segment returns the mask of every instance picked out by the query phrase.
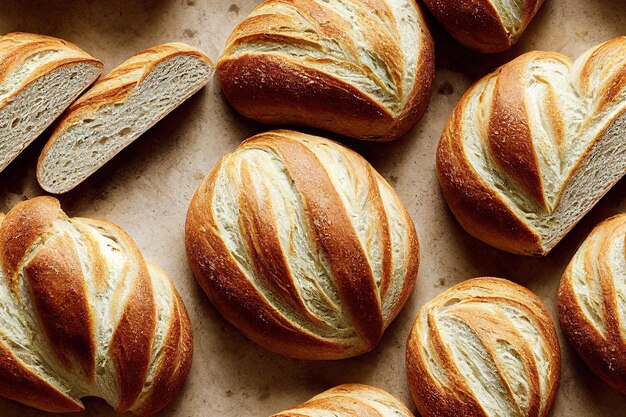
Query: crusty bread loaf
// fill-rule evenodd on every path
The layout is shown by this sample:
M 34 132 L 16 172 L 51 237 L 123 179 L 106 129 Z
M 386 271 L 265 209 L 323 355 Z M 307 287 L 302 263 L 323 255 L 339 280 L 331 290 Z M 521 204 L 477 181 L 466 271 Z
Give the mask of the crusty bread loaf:
M 281 130 L 258 135 L 242 143 L 236 151 L 224 157 L 199 187 L 189 207 L 186 228 L 186 247 L 191 266 L 198 281 L 218 310 L 246 335 L 267 349 L 292 357 L 308 359 L 340 359 L 364 353 L 377 346 L 383 332 L 403 307 L 414 284 L 418 266 L 418 240 L 411 218 L 391 187 L 364 159 L 354 152 L 332 141 L 291 131 Z
M 563 331 L 568 339 L 591 369 L 610 385 L 621 393 L 626 394 L 626 251 L 625 247 L 626 235 L 626 214 L 621 214 L 605 221 L 594 229 L 576 253 L 562 277 L 558 302 L 560 323 Z
M 185 308 L 169 277 L 159 268 L 145 261 L 135 244 L 121 229 L 103 220 L 68 218 L 54 198 L 40 197 L 19 204 L 8 213 L 0 225 L 0 377 L 0 395 L 46 411 L 57 412 L 83 411 L 81 397 L 94 396 L 103 398 L 120 412 L 130 411 L 142 416 L 154 413 L 168 404 L 180 389 L 189 371 L 192 355 L 192 333 Z
M 404 404 L 388 393 L 380 389 L 360 384 L 344 384 L 328 390 L 314 397 L 302 404 L 274 415 L 271 417 L 320 417 L 324 416 L 359 417 L 414 417 Z
M 39 35 L 23 33 L 10 33 L 0 37 L 0 172 L 4 169 L 14 158 L 38 136 L 77 98 L 79 94 L 96 80 L 102 71 L 102 63 L 74 45 L 60 39 Z
M 476 278 L 461 283 L 439 295 L 422 307 L 407 342 L 407 368 L 411 392 L 422 417 L 544 417 L 549 413 L 557 394 L 560 378 L 560 350 L 553 322 L 543 303 L 535 294 L 523 287 L 506 280 L 494 278 Z
M 533 52 L 522 55 L 481 80 L 464 95 L 444 129 L 437 153 L 437 171 L 444 195 L 451 209 L 466 231 L 487 243 L 503 250 L 526 255 L 546 255 L 579 220 L 626 172 L 626 37 L 620 37 L 590 49 L 573 63 L 565 55 L 549 52 Z
M 433 42 L 420 9 L 414 0 L 270 0 L 262 3 L 234 30 L 218 63 L 218 74 L 225 97 L 242 115 L 264 123 L 303 125 L 324 129 L 364 140 L 383 141 L 394 139 L 407 133 L 423 115 L 429 100 L 434 73 L 434 53 Z
M 480 52 L 489 53 L 501 52 L 509 48 L 516 43 L 545 0 L 424 0 L 427 6 L 439 21 L 457 41 L 467 47 Z
M 126 61 L 103 78 L 73 104 L 64 115 L 41 154 L 37 171 L 38 182 L 48 192 L 63 193 L 72 189 L 206 84 L 213 73 L 213 64 L 205 55 L 196 49 L 181 43 L 171 43 L 158 46 L 141 52 Z

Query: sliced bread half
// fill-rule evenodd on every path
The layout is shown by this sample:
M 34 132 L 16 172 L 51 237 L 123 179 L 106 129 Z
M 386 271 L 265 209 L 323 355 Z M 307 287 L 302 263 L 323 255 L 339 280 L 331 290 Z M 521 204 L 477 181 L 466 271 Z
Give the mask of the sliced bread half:
M 96 80 L 101 73 L 103 66 L 101 62 L 71 43 L 53 37 L 24 33 L 10 33 L 0 37 L 0 172 L 18 156 L 20 152 L 42 133 L 79 95 L 83 91 Z
M 41 154 L 37 170 L 38 181 L 45 190 L 52 193 L 64 193 L 74 188 L 142 134 L 206 84 L 214 73 L 214 66 L 210 59 L 198 50 L 182 43 L 171 43 L 154 47 L 137 54 L 105 76 L 71 106 L 61 120 Z

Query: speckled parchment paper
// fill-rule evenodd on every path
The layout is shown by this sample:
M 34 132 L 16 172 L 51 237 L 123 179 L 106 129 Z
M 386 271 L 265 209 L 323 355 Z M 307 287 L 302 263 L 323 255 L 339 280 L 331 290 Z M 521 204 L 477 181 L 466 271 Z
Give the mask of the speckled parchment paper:
M 514 280 L 539 293 L 556 319 L 555 297 L 561 274 L 577 247 L 596 223 L 626 209 L 626 181 L 619 182 L 558 246 L 548 257 L 541 259 L 516 256 L 493 249 L 470 237 L 460 228 L 442 200 L 434 172 L 434 154 L 442 127 L 462 94 L 473 81 L 521 53 L 536 49 L 559 51 L 573 57 L 603 41 L 626 33 L 626 3 L 622 0 L 547 0 L 519 44 L 508 52 L 489 56 L 477 54 L 458 46 L 437 24 L 432 24 L 437 54 L 437 70 L 432 99 L 426 116 L 407 137 L 389 144 L 370 144 L 342 141 L 362 153 L 394 187 L 412 214 L 421 242 L 421 264 L 416 288 L 405 309 L 387 331 L 379 347 L 367 355 L 337 362 L 310 362 L 287 359 L 264 350 L 242 336 L 215 311 L 194 280 L 187 263 L 184 248 L 184 223 L 188 203 L 198 184 L 222 155 L 233 150 L 241 140 L 266 128 L 237 116 L 221 97 L 217 81 L 210 84 L 111 161 L 78 188 L 60 198 L 63 208 L 71 215 L 104 217 L 120 225 L 135 239 L 145 255 L 160 264 L 172 276 L 189 311 L 195 334 L 195 357 L 187 385 L 179 398 L 158 415 L 165 417 L 226 416 L 267 416 L 304 400 L 336 384 L 351 382 L 368 383 L 390 391 L 414 410 L 406 382 L 404 359 L 405 340 L 420 305 L 455 283 L 471 277 L 490 275 Z M 0 5 L 0 32 L 26 31 L 66 38 L 105 62 L 107 71 L 134 53 L 155 44 L 178 40 L 193 44 L 216 60 L 230 32 L 261 0 L 1 0 Z M 626 415 L 626 398 L 612 391 L 585 367 L 559 333 L 563 355 L 562 382 L 553 417 L 622 417 Z M 6 211 L 20 200 L 44 194 L 35 181 L 35 162 L 50 132 L 46 132 L 0 175 L 0 210 Z M 51 416 L 0 398 L 0 417 Z M 86 398 L 87 411 L 79 415 L 99 417 L 117 415 L 104 401 Z

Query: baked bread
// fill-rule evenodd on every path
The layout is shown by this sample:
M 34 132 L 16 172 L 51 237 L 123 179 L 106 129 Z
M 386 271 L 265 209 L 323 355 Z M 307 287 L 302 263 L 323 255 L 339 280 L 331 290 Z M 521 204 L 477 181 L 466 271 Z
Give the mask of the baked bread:
M 486 0 L 425 0 L 426 4 L 438 20 L 457 41 L 467 47 L 480 52 L 489 53 L 501 52 L 508 49 L 516 43 L 545 0 L 502 0 L 498 1 Z
M 279 130 L 258 135 L 242 143 L 236 151 L 224 157 L 203 182 L 193 198 L 187 215 L 186 244 L 189 261 L 197 280 L 221 314 L 247 336 L 267 349 L 291 357 L 306 359 L 340 359 L 368 352 L 378 344 L 383 332 L 403 307 L 413 287 L 418 267 L 418 240 L 411 218 L 391 187 L 361 156 L 337 143 L 322 138 L 285 130 Z
M 76 99 L 80 93 L 95 81 L 101 73 L 103 66 L 101 62 L 71 43 L 55 38 L 39 35 L 23 33 L 10 33 L 0 37 L 0 172 L 25 148 L 35 139 Z
M 521 56 L 479 81 L 463 96 L 444 129 L 437 153 L 437 170 L 440 184 L 447 202 L 464 229 L 477 238 L 493 246 L 510 252 L 527 255 L 546 255 L 562 238 L 626 172 L 626 37 L 620 37 L 590 49 L 572 64 L 566 56 L 551 52 L 531 52 Z
M 494 278 L 476 278 L 461 283 L 444 292 L 423 306 L 420 311 L 409 337 L 407 347 L 407 368 L 411 392 L 422 417 L 543 417 L 548 415 L 557 394 L 560 378 L 560 350 L 553 322 L 543 303 L 535 294 L 523 287 L 506 280 Z
M 625 247 L 626 235 L 626 214 L 621 214 L 605 221 L 594 229 L 576 253 L 562 277 L 558 301 L 560 323 L 564 334 L 590 368 L 611 386 L 626 395 L 626 251 Z
M 192 355 L 192 337 L 190 323 L 182 301 L 168 276 L 159 267 L 146 262 L 129 236 L 116 226 L 104 220 L 70 218 L 60 209 L 58 201 L 49 197 L 39 197 L 16 205 L 4 218 L 0 226 L 0 374 L 0 395 L 42 410 L 59 413 L 80 411 L 84 409 L 80 399 L 86 396 L 102 397 L 119 412 L 132 411 L 135 415 L 146 416 L 159 411 L 172 400 L 180 389 L 189 371 Z
M 213 65 L 209 58 L 196 49 L 181 43 L 169 43 L 145 50 L 132 57 L 104 77 L 69 108 L 62 118 L 42 152 L 38 162 L 37 175 L 41 187 L 52 193 L 63 193 L 72 189 L 206 84 L 213 74 Z
M 217 69 L 223 93 L 236 110 L 245 116 L 264 123 L 303 125 L 327 130 L 364 140 L 385 141 L 394 139 L 407 133 L 424 114 L 429 99 L 434 75 L 434 51 L 433 42 L 420 9 L 414 0 L 270 0 L 262 3 L 232 33 L 217 65 Z
M 314 397 L 308 401 L 291 409 L 276 414 L 271 417 L 313 417 L 330 416 L 353 417 L 414 417 L 412 413 L 396 398 L 383 390 L 366 385 L 358 384 L 344 384 L 326 391 Z

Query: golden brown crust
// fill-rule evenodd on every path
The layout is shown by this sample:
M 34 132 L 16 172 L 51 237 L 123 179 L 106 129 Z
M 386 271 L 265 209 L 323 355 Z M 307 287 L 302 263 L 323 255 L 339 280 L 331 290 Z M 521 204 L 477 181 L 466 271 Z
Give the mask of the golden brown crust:
M 413 417 L 412 413 L 403 404 L 390 394 L 380 389 L 360 384 L 344 384 L 328 390 L 316 396 L 304 403 L 273 415 L 272 417 L 313 417 L 330 413 L 348 417 L 382 417 L 386 416 L 407 417 Z
M 526 190 L 543 208 L 547 208 L 537 157 L 534 151 L 531 132 L 527 117 L 526 104 L 524 100 L 524 90 L 526 86 L 517 81 L 525 76 L 525 71 L 528 64 L 528 60 L 514 60 L 499 69 L 492 104 L 493 109 L 489 122 L 488 140 L 491 153 L 496 163 Z
M 620 214 L 604 221 L 593 230 L 579 249 L 563 274 L 558 296 L 559 320 L 564 334 L 589 367 L 601 378 L 617 391 L 626 394 L 626 323 L 624 319 L 624 305 L 619 294 L 623 291 L 624 271 L 623 267 L 626 257 L 624 250 L 626 237 L 626 214 Z
M 560 381 L 560 351 L 555 329 L 548 312 L 540 299 L 527 289 L 509 281 L 495 278 L 476 278 L 461 283 L 438 296 L 422 307 L 407 341 L 407 367 L 410 389 L 420 414 L 425 417 L 488 417 L 496 415 L 509 415 L 506 407 L 516 411 L 514 415 L 540 417 L 547 416 L 554 402 Z M 479 371 L 473 372 L 470 367 L 475 367 Z
M 87 381 L 93 381 L 95 368 L 95 339 L 93 319 L 90 307 L 88 306 L 87 291 L 82 275 L 80 257 L 73 245 L 73 241 L 68 236 L 62 235 L 46 243 L 45 247 L 38 251 L 24 268 L 24 273 L 31 291 L 37 316 L 49 342 L 65 367 L 71 369 L 74 365 L 71 360 L 77 360 L 79 367 L 78 372 L 83 372 Z
M 413 287 L 418 266 L 418 240 L 410 217 L 389 185 L 356 153 L 324 139 L 289 131 L 273 131 L 250 138 L 234 153 L 223 158 L 200 186 L 190 205 L 186 226 L 187 252 L 192 269 L 201 286 L 221 313 L 247 336 L 268 349 L 292 357 L 312 359 L 338 359 L 367 352 L 376 346 L 384 330 L 403 307 Z M 365 208 L 353 208 L 341 198 L 355 192 L 363 193 L 365 200 L 373 202 Z M 359 235 L 358 218 L 371 216 L 363 226 L 372 240 L 364 244 Z M 281 208 L 279 199 L 292 193 L 297 200 Z M 349 171 L 354 183 L 336 176 L 343 168 Z M 264 162 L 253 155 L 272 155 L 280 169 L 272 161 Z M 391 228 L 402 237 L 402 242 L 392 241 Z M 276 175 L 289 177 L 287 184 L 271 178 Z M 371 257 L 372 245 L 376 245 L 375 260 Z M 332 160 L 326 155 L 325 151 L 332 152 Z M 290 189 L 280 190 L 285 184 Z M 394 255 L 393 246 L 399 246 Z
M 492 1 L 486 0 L 425 0 L 425 3 L 438 20 L 458 42 L 471 49 L 485 53 L 495 53 L 509 49 L 517 40 L 543 3 L 544 0 L 527 0 L 520 2 L 511 7 L 520 9 L 509 11 L 520 21 L 514 26 L 506 25 L 506 18 L 500 14 Z
M 150 280 L 146 266 L 142 264 L 137 272 L 138 277 L 131 277 L 135 283 L 114 333 L 110 350 L 116 367 L 120 392 L 120 402 L 117 408 L 118 412 L 126 412 L 131 408 L 140 394 L 145 383 L 151 360 L 151 352 L 156 322 L 154 300 Z
M 169 332 L 166 337 L 166 343 L 164 347 L 158 374 L 154 378 L 152 391 L 149 397 L 142 406 L 134 410 L 135 414 L 141 416 L 149 416 L 161 410 L 175 398 L 182 389 L 185 380 L 191 368 L 193 349 L 193 337 L 190 331 L 191 325 L 187 312 L 178 293 L 171 285 L 176 297 L 174 313 L 171 318 L 173 322 Z
M 406 134 L 422 116 L 427 106 L 434 76 L 434 45 L 420 10 L 414 0 L 406 0 L 406 8 L 395 9 L 387 0 L 372 0 L 339 5 L 312 0 L 275 0 L 264 2 L 232 32 L 216 68 L 225 97 L 244 116 L 269 124 L 293 124 L 320 128 L 365 140 L 388 141 Z M 419 45 L 404 45 L 401 30 L 411 31 Z M 416 58 L 404 49 L 417 47 Z M 404 27 L 399 15 L 407 22 L 411 22 L 410 27 Z M 328 45 L 334 42 L 341 49 L 333 50 Z M 264 50 L 265 45 L 276 45 L 274 49 Z M 360 24 L 356 25 L 350 19 L 357 19 Z M 362 52 L 365 41 L 368 51 Z
M 622 93 L 626 88 L 626 63 L 622 60 L 626 49 L 626 36 L 603 43 L 593 48 L 573 63 L 565 55 L 549 52 L 530 52 L 519 57 L 485 77 L 468 90 L 458 104 L 444 129 L 437 151 L 437 174 L 444 195 L 452 211 L 465 230 L 482 241 L 503 250 L 524 255 L 546 255 L 576 223 L 626 172 L 626 155 L 616 139 L 626 114 L 626 102 Z M 576 183 L 589 183 L 585 176 L 599 179 L 585 194 Z M 611 158 L 612 163 L 600 164 L 598 158 Z
M 169 278 L 161 271 L 158 276 L 152 275 L 134 242 L 119 228 L 103 220 L 68 218 L 61 209 L 57 200 L 47 197 L 39 197 L 19 204 L 4 217 L 0 226 L 0 256 L 3 272 L 0 276 L 0 285 L 5 287 L 2 293 L 0 315 L 10 309 L 11 317 L 1 317 L 7 325 L 0 334 L 0 395 L 43 410 L 58 412 L 79 411 L 83 409 L 80 398 L 89 395 L 101 395 L 121 412 L 128 411 L 144 416 L 157 412 L 171 401 L 182 386 L 188 372 L 192 355 L 190 323 L 181 300 Z M 157 303 L 162 311 L 171 310 L 167 315 L 156 317 Z M 169 338 L 157 341 L 154 336 L 159 332 Z

